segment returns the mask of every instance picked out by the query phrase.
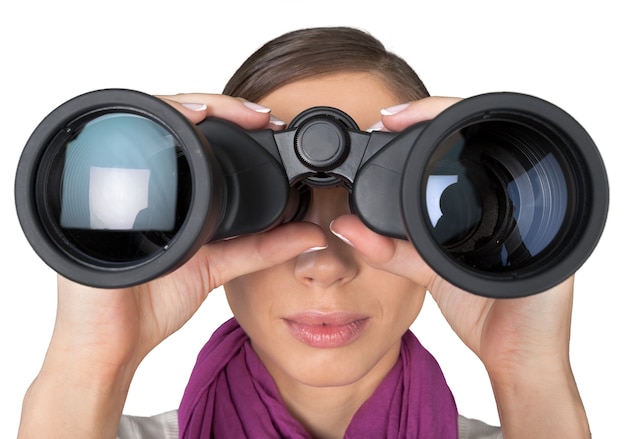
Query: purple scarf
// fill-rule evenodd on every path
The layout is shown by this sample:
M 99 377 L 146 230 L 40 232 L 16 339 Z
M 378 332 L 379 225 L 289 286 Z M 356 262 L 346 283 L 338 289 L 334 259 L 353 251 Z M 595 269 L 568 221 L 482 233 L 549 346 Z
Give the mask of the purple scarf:
M 251 347 L 247 336 L 235 320 L 231 319 L 219 328 L 200 352 L 179 408 L 179 436 L 185 439 L 214 438 L 277 438 L 310 439 L 310 435 L 288 412 L 271 377 Z M 411 332 L 407 331 L 402 340 L 400 359 L 373 394 L 360 408 L 351 421 L 344 438 L 439 438 L 458 438 L 456 404 L 436 361 Z

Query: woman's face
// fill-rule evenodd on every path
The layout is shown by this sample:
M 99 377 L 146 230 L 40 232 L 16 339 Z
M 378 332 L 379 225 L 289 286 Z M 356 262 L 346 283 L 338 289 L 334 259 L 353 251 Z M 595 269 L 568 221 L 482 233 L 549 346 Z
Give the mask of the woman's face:
M 281 389 L 298 384 L 318 387 L 341 386 L 364 382 L 378 383 L 397 361 L 401 337 L 415 319 L 421 308 L 425 293 L 423 288 L 405 278 L 369 267 L 354 249 L 332 234 L 328 228 L 331 221 L 341 215 L 349 213 L 348 192 L 343 188 L 313 189 L 311 205 L 305 220 L 319 225 L 326 232 L 328 245 L 326 249 L 310 252 L 277 266 L 237 278 L 226 285 L 225 290 L 235 317 L 250 337 L 253 347 Z M 380 120 L 379 110 L 402 102 L 389 92 L 380 78 L 364 73 L 341 73 L 296 82 L 275 90 L 258 103 L 272 109 L 273 114 L 287 123 L 304 109 L 319 105 L 336 107 L 350 115 L 363 130 Z

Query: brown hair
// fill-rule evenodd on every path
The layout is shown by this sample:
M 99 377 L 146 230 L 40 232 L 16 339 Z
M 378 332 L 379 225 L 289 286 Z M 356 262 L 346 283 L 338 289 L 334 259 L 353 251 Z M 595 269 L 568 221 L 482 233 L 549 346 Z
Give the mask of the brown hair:
M 346 27 L 322 27 L 297 30 L 287 33 L 268 42 L 251 55 L 234 74 L 225 87 L 223 93 L 256 102 L 276 89 L 294 81 L 332 73 L 349 71 L 366 72 L 376 75 L 385 81 L 391 92 L 400 98 L 409 101 L 416 100 L 429 96 L 427 89 L 413 69 L 401 58 L 387 50 L 380 41 L 364 31 Z

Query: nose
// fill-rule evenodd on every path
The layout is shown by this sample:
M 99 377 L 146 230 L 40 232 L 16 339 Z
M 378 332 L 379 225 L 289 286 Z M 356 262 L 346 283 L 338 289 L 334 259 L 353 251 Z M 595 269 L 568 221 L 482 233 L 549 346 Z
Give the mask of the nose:
M 312 189 L 310 207 L 304 220 L 318 225 L 325 231 L 328 245 L 326 249 L 303 254 L 296 258 L 295 275 L 299 282 L 310 287 L 326 288 L 343 284 L 349 282 L 358 274 L 359 268 L 358 258 L 353 248 L 346 244 L 330 232 L 329 226 L 331 221 L 342 214 L 349 213 L 348 196 L 347 190 L 340 188 L 332 189 Z

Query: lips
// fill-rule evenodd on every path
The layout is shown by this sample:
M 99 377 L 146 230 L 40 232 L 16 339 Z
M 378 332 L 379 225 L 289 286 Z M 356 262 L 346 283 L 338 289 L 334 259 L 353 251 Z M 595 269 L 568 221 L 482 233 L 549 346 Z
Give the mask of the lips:
M 369 318 L 365 316 L 353 313 L 341 312 L 328 313 L 314 312 L 306 312 L 283 318 L 288 330 L 293 337 L 299 341 L 311 347 L 318 348 L 337 348 L 349 344 L 358 338 L 366 328 Z

